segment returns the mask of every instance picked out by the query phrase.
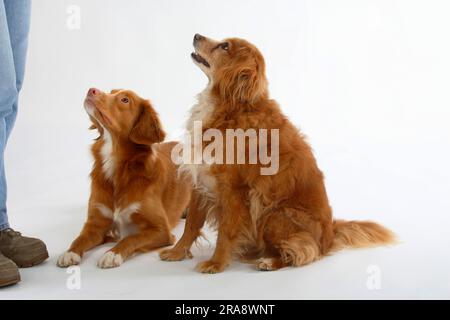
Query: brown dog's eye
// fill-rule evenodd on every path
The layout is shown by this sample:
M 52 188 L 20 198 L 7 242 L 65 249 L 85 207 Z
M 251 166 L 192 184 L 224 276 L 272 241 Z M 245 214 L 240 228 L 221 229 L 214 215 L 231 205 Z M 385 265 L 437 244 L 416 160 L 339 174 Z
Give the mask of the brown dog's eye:
M 226 42 L 221 44 L 221 48 L 224 50 L 228 50 L 229 48 L 229 44 L 230 43 Z
M 128 101 L 130 100 L 126 97 L 125 97 L 121 99 L 121 102 L 126 103 L 130 102 Z

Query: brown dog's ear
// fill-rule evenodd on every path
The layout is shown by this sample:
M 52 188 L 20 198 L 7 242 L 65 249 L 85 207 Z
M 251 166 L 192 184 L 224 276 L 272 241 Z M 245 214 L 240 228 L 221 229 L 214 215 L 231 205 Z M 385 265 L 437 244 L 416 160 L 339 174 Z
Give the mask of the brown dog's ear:
M 238 103 L 248 103 L 252 104 L 262 97 L 267 95 L 267 81 L 265 77 L 264 62 L 261 57 L 255 57 L 255 59 L 240 61 L 237 63 L 225 66 L 222 70 L 218 70 L 217 79 L 217 90 L 220 97 L 226 101 L 231 102 L 234 106 Z
M 163 130 L 157 114 L 153 109 L 148 101 L 144 101 L 141 106 L 141 110 L 140 114 L 137 119 L 134 126 L 131 130 L 129 138 L 133 143 L 141 145 L 150 145 L 154 143 L 162 142 L 165 138 L 165 133 Z

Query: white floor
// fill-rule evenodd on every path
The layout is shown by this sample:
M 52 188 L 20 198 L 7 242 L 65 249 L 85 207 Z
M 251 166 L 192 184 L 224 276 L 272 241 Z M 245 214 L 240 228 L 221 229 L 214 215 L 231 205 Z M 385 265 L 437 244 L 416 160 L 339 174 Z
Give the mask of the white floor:
M 54 265 L 58 256 L 77 234 L 84 220 L 89 187 L 88 175 L 90 164 L 87 148 L 90 136 L 83 128 L 78 136 L 67 134 L 65 138 L 55 132 L 64 132 L 63 126 L 44 126 L 19 121 L 16 134 L 12 138 L 8 154 L 9 204 L 11 221 L 16 228 L 28 235 L 39 236 L 47 243 L 51 258 L 41 266 L 21 270 L 22 283 L 0 290 L 0 299 L 133 299 L 274 299 L 351 298 L 355 299 L 408 298 L 450 298 L 448 215 L 443 208 L 448 205 L 446 181 L 438 177 L 438 173 L 430 171 L 422 176 L 416 167 L 416 175 L 406 175 L 418 163 L 413 161 L 409 163 L 404 159 L 410 157 L 407 147 L 399 157 L 405 164 L 388 170 L 381 157 L 377 163 L 370 160 L 358 162 L 346 158 L 345 152 L 323 152 L 324 146 L 317 148 L 328 176 L 327 184 L 336 215 L 341 218 L 372 219 L 382 222 L 397 232 L 402 243 L 394 247 L 341 252 L 306 267 L 272 272 L 258 272 L 250 265 L 235 262 L 223 274 L 205 275 L 194 272 L 196 263 L 209 257 L 214 249 L 214 234 L 207 233 L 211 243 L 203 242 L 193 252 L 195 256 L 193 260 L 172 263 L 159 261 L 157 253 L 150 253 L 133 258 L 117 269 L 101 270 L 95 264 L 107 247 L 98 248 L 86 255 L 80 268 L 81 290 L 70 290 L 67 285 L 70 274 Z M 362 147 L 353 154 L 366 154 L 367 150 Z M 177 237 L 182 233 L 181 223 L 175 231 Z M 389 144 L 382 146 L 388 154 Z

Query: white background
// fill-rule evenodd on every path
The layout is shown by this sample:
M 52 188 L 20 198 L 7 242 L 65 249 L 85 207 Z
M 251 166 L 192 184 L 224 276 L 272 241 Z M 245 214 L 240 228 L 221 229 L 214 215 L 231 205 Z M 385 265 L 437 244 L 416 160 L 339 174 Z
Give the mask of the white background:
M 209 1 L 34 0 L 26 76 L 21 96 L 19 116 L 6 152 L 9 189 L 9 214 L 12 225 L 27 234 L 41 237 L 47 243 L 51 257 L 44 265 L 21 271 L 22 281 L 19 285 L 0 290 L 0 299 L 19 298 L 163 298 L 213 299 L 218 298 L 297 298 L 450 298 L 449 254 L 450 198 L 450 141 L 450 40 L 450 1 L 381 0 Z M 209 232 L 210 244 L 204 242 L 194 250 L 195 259 L 178 263 L 160 262 L 155 252 L 133 258 L 117 269 L 100 271 L 94 264 L 107 248 L 99 248 L 86 255 L 81 268 L 82 290 L 68 290 L 66 270 L 55 267 L 56 260 L 78 233 L 84 220 L 89 189 L 88 176 L 91 164 L 88 147 L 95 134 L 88 131 L 89 121 L 81 105 L 88 87 L 133 89 L 153 102 L 167 131 L 176 138 L 196 94 L 206 85 L 206 79 L 190 60 L 192 36 L 197 32 L 215 38 L 234 36 L 246 38 L 257 45 L 265 56 L 271 93 L 291 120 L 307 134 L 323 171 L 335 216 L 347 219 L 372 219 L 388 226 L 398 234 L 402 244 L 393 247 L 341 252 L 306 267 L 269 273 L 258 272 L 250 265 L 233 263 L 226 272 L 216 275 L 202 275 L 194 271 L 195 264 L 213 254 L 215 236 Z M 74 4 L 81 9 L 81 29 L 72 31 L 67 26 L 67 7 Z M 380 270 L 381 289 L 371 291 L 367 286 L 368 268 L 373 265 Z M 178 237 L 183 229 L 181 224 L 175 231 Z

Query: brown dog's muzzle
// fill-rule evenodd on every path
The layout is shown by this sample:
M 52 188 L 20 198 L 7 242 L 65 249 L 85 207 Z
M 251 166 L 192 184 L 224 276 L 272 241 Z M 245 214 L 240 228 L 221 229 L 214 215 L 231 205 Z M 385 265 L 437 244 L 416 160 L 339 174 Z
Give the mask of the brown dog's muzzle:
M 205 39 L 205 37 L 197 33 L 197 34 L 194 35 L 193 44 L 195 47 L 197 43 Z
M 208 61 L 198 53 L 197 52 L 193 52 L 192 54 L 191 52 L 191 57 L 198 63 L 202 64 L 207 67 L 210 68 L 210 65 Z M 193 44 L 194 47 L 197 51 L 199 43 L 205 40 L 206 38 L 203 36 L 199 34 L 196 34 L 194 35 Z
M 90 88 L 87 93 L 86 97 L 86 101 L 90 102 L 91 104 L 101 96 L 104 94 L 102 91 L 96 88 Z

